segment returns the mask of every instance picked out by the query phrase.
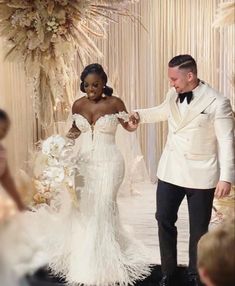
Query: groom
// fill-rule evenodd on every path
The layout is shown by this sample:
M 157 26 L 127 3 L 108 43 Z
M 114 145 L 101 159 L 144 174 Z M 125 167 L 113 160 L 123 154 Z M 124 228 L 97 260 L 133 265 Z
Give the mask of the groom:
M 168 133 L 166 145 L 160 160 L 158 169 L 157 206 L 156 218 L 158 223 L 161 260 L 163 276 L 160 286 L 175 286 L 175 275 L 177 264 L 177 231 L 175 224 L 179 207 L 185 195 L 188 203 L 190 230 L 189 253 L 189 265 L 188 269 L 189 285 L 201 285 L 197 274 L 197 244 L 201 236 L 208 231 L 208 227 L 210 220 L 214 195 L 218 198 L 222 198 L 230 193 L 231 185 L 235 178 L 234 163 L 234 120 L 229 99 L 221 95 L 197 77 L 197 65 L 194 59 L 189 55 L 178 55 L 170 60 L 168 67 L 168 75 L 172 87 L 168 92 L 165 100 L 161 105 L 151 108 L 138 110 L 131 116 L 129 124 L 133 129 L 137 128 L 138 123 L 151 123 L 168 120 Z

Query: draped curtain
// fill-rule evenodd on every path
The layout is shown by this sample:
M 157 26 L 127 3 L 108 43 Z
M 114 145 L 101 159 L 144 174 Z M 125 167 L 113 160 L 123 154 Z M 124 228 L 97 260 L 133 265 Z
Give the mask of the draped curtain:
M 106 39 L 102 39 L 96 42 L 104 56 L 101 60 L 95 56 L 91 59 L 87 59 L 87 63 L 98 62 L 102 64 L 108 73 L 110 85 L 114 87 L 115 93 L 124 100 L 129 111 L 138 108 L 146 108 L 160 104 L 164 99 L 169 86 L 167 75 L 167 64 L 174 55 L 189 53 L 195 58 L 198 64 L 199 77 L 231 99 L 233 109 L 235 109 L 234 82 L 235 51 L 234 47 L 235 37 L 235 25 L 216 29 L 212 27 L 218 4 L 227 1 L 211 0 L 140 0 L 137 4 L 130 6 L 132 13 L 136 16 L 136 20 L 118 17 L 118 23 L 107 24 L 107 34 Z M 41 134 L 34 116 L 31 98 L 28 93 L 22 65 L 5 63 L 0 49 L 0 78 L 1 82 L 0 105 L 8 110 L 12 119 L 12 130 L 7 140 L 10 159 L 15 168 L 21 167 L 28 158 L 28 151 Z M 159 159 L 164 146 L 167 132 L 167 127 L 166 123 L 143 125 L 137 132 L 148 170 L 152 180 L 156 180 L 156 171 Z M 79 75 L 83 67 L 76 61 L 77 74 Z M 76 84 L 74 94 L 75 98 L 79 96 L 78 84 Z M 78 83 L 78 79 L 73 82 Z M 48 133 L 52 132 L 52 127 Z
M 31 153 L 34 148 L 34 144 L 38 139 L 38 133 L 36 121 L 34 115 L 32 99 L 27 88 L 26 78 L 25 78 L 23 65 L 19 63 L 4 62 L 3 48 L 4 42 L 0 40 L 0 108 L 6 110 L 10 117 L 11 121 L 11 127 L 8 135 L 4 143 L 7 148 L 7 150 L 10 166 L 14 173 L 20 168 L 27 169 L 28 163 L 32 154 Z

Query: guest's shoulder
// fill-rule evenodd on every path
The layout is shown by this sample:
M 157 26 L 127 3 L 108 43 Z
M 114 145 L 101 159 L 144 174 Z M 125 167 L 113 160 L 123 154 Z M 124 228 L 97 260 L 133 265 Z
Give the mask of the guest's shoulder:
M 0 159 L 6 159 L 6 150 L 2 145 L 1 143 L 0 145 Z
M 0 144 L 0 151 L 5 151 L 5 149 L 1 143 Z

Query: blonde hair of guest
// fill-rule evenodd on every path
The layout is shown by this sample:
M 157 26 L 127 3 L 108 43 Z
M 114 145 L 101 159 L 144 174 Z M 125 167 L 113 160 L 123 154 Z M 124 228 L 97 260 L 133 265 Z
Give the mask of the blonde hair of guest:
M 198 244 L 198 266 L 201 279 L 207 286 L 235 286 L 235 253 L 234 249 L 235 245 L 235 218 L 233 218 L 214 229 L 210 231 L 206 234 L 202 236 Z

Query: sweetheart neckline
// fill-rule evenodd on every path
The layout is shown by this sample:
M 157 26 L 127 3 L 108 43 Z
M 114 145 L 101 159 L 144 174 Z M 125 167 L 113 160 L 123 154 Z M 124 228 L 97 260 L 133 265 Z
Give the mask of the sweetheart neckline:
M 90 127 L 94 127 L 100 119 L 106 117 L 106 116 L 110 116 L 115 115 L 121 113 L 119 112 L 115 113 L 105 114 L 99 117 L 95 122 L 91 124 L 87 118 L 81 114 L 79 113 L 74 113 L 73 115 L 79 116 L 85 119 L 87 123 L 88 123 Z

